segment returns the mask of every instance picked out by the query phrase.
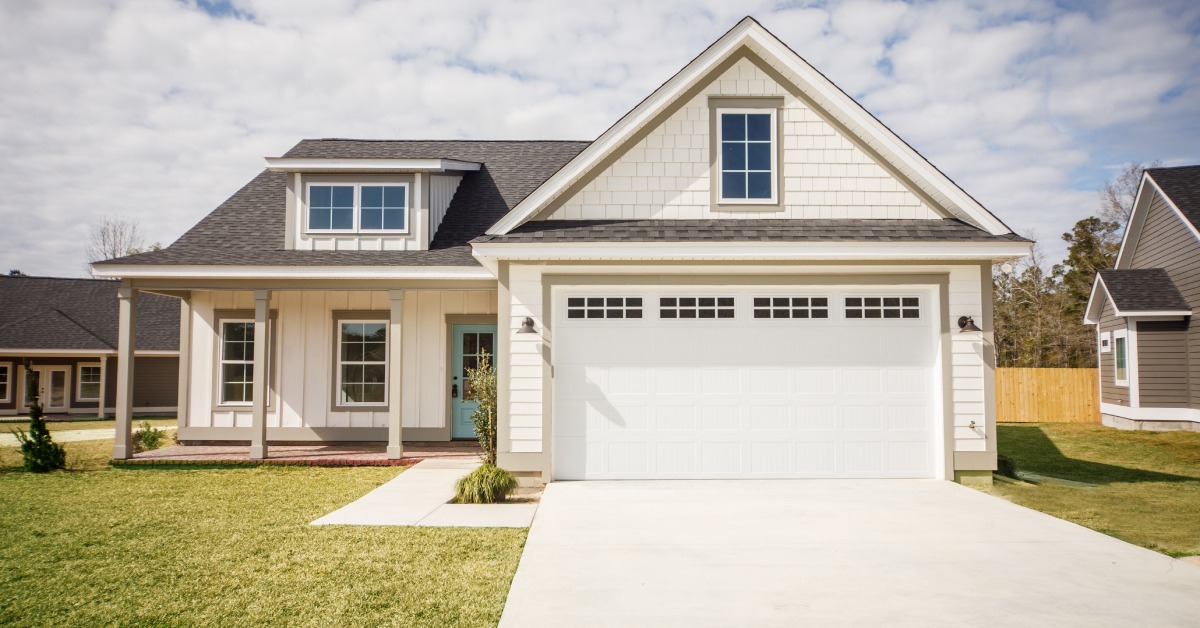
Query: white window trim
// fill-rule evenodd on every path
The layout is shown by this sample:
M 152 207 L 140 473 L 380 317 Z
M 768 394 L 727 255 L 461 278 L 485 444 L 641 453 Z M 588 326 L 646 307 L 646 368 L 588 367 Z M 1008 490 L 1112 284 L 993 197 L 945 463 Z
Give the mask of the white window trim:
M 377 408 L 389 405 L 390 379 L 391 335 L 389 321 L 385 319 L 346 318 L 337 320 L 335 341 L 336 345 L 335 384 L 335 405 L 342 408 L 365 407 Z M 383 324 L 385 331 L 385 358 L 383 362 L 385 370 L 384 387 L 384 398 L 382 402 L 347 402 L 342 400 L 342 364 L 380 364 L 376 362 L 344 362 L 342 358 L 342 325 L 355 323 Z
M 299 204 L 301 208 L 301 219 L 304 228 L 302 233 L 320 235 L 409 235 L 411 231 L 412 205 L 411 195 L 412 187 L 408 182 L 364 181 L 355 181 L 317 179 L 305 181 L 304 195 Z M 310 214 L 309 209 L 310 189 L 314 186 L 337 186 L 354 188 L 352 210 L 353 227 L 349 229 L 313 229 L 309 227 Z M 363 186 L 372 187 L 403 187 L 405 199 L 404 214 L 405 228 L 401 230 L 389 229 L 361 229 L 361 190 Z
M 224 398 L 223 366 L 227 363 L 234 364 L 254 364 L 253 355 L 247 360 L 226 360 L 224 356 L 224 325 L 230 323 L 248 323 L 252 325 L 256 322 L 252 319 L 240 318 L 225 318 L 218 321 L 217 371 L 216 376 L 218 406 L 233 407 L 249 407 L 253 406 L 253 401 L 229 401 Z M 256 336 L 254 343 L 260 341 Z
M 1131 359 L 1130 361 L 1131 354 L 1128 330 L 1122 329 L 1113 331 L 1113 369 L 1114 385 L 1121 387 L 1129 387 L 1130 383 Z M 1118 361 L 1121 353 L 1117 350 L 1118 340 L 1124 340 L 1125 377 L 1121 379 Z
M 777 109 L 765 107 L 761 108 L 719 108 L 715 110 L 717 115 L 716 128 L 717 133 L 716 158 L 717 199 L 718 205 L 775 205 L 779 203 L 779 167 L 778 158 L 780 137 L 778 132 Z M 727 114 L 769 114 L 771 123 L 771 148 L 770 152 L 771 166 L 771 196 L 767 199 L 735 198 L 726 198 L 723 189 L 723 132 L 722 115 Z
M 104 383 L 103 370 L 101 363 L 97 362 L 95 363 L 78 363 L 76 366 L 76 390 L 75 392 L 77 401 L 99 401 L 103 390 L 98 390 L 97 397 L 84 397 L 82 393 L 82 388 L 83 380 L 82 375 L 83 369 L 89 367 L 101 369 L 100 381 L 96 382 L 98 386 L 103 387 Z
M 1112 336 L 1111 332 L 1101 332 L 1099 338 L 1098 351 L 1101 353 L 1110 353 L 1112 349 Z
M 0 362 L 0 369 L 5 369 L 7 373 L 6 382 L 6 388 L 4 396 L 0 396 L 0 402 L 11 402 L 13 397 L 13 390 L 15 386 L 14 376 L 15 370 L 14 370 L 11 362 Z

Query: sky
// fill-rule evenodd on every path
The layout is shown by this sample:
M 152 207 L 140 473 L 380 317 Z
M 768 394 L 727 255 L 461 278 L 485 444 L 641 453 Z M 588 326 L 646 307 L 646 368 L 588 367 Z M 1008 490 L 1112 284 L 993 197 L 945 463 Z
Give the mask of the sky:
M 302 138 L 441 139 L 593 139 L 746 15 L 752 15 L 1015 230 L 1038 238 L 1050 262 L 1064 257 L 1063 232 L 1098 209 L 1098 189 L 1127 163 L 1200 164 L 1200 1 L 1049 2 L 1044 0 L 779 2 L 753 0 L 529 1 L 61 0 L 0 2 L 0 272 L 16 268 L 33 275 L 86 276 L 84 252 L 90 226 L 103 214 L 138 220 L 150 242 L 170 243 L 263 169 L 263 157 L 281 155 Z

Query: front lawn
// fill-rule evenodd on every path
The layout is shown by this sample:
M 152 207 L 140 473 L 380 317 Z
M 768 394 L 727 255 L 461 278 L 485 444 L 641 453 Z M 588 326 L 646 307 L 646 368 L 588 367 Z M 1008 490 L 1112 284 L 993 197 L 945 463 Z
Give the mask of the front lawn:
M 433 528 L 311 527 L 307 523 L 359 497 L 399 473 L 396 468 L 327 468 L 266 466 L 246 468 L 108 468 L 112 440 L 65 443 L 72 471 L 33 476 L 14 469 L 21 461 L 15 447 L 0 447 L 0 621 L 0 625 L 316 625 L 495 626 L 526 537 L 526 530 Z
M 1030 472 L 1047 477 L 1033 486 L 998 483 L 989 491 L 1014 502 L 1172 556 L 1200 555 L 1200 433 L 1123 431 L 1097 425 L 1047 424 L 1001 424 L 998 428 L 999 452 L 1014 459 L 1019 472 Z

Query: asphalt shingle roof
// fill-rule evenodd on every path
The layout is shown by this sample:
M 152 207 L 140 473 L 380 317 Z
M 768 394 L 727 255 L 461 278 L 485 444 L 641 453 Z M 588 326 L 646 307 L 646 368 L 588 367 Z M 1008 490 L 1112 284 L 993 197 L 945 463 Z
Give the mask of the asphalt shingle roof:
M 118 282 L 103 280 L 0 276 L 0 349 L 116 350 L 118 341 Z M 180 311 L 178 299 L 141 292 L 138 299 L 138 321 L 135 346 L 139 350 L 178 350 Z
M 1192 224 L 1195 228 L 1200 229 L 1200 165 L 1165 168 L 1154 168 L 1145 170 Z
M 593 220 L 528 222 L 507 235 L 487 235 L 476 238 L 474 242 L 507 243 L 577 242 L 719 242 L 756 241 L 800 242 L 823 241 L 932 241 L 955 242 L 990 241 L 1028 241 L 1017 234 L 994 235 L 956 219 L 718 219 L 714 220 Z
M 1191 306 L 1171 279 L 1166 270 L 1159 268 L 1147 269 L 1112 269 L 1098 271 L 1111 300 L 1121 312 L 1191 310 Z
M 482 233 L 589 144 L 576 141 L 404 141 L 327 139 L 302 141 L 283 156 L 295 158 L 443 158 L 484 164 L 478 172 L 466 172 L 428 251 L 307 251 L 285 250 L 285 186 L 287 174 L 264 171 L 166 249 L 106 261 L 99 264 L 322 266 L 392 265 L 411 266 L 478 266 L 478 262 L 471 255 L 469 241 Z

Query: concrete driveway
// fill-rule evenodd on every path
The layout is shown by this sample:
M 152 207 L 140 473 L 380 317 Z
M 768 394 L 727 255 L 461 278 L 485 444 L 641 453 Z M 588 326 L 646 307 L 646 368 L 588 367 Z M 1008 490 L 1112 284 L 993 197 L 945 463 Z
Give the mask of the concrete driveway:
M 559 482 L 549 485 L 542 499 L 501 620 L 501 627 L 578 626 L 1022 626 L 1196 626 L 1200 613 L 1200 568 L 949 482 L 906 480 L 855 481 L 740 481 Z

